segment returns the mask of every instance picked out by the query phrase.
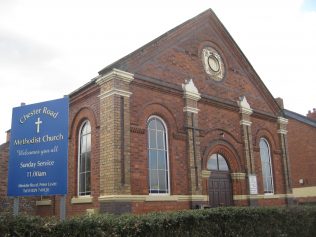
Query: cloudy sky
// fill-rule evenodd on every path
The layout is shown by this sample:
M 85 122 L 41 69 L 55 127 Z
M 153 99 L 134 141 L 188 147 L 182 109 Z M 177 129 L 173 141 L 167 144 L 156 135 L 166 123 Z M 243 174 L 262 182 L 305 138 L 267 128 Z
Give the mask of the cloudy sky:
M 229 0 L 162 0 L 158 1 L 144 0 L 85 0 L 0 0 L 0 144 L 5 141 L 5 131 L 10 129 L 12 108 L 18 106 L 23 102 L 29 104 L 63 97 L 95 77 L 99 70 L 187 20 L 210 8 L 215 12 L 242 50 L 274 97 L 282 97 L 286 108 L 304 115 L 316 105 L 316 0 L 241 0 L 237 1 Z

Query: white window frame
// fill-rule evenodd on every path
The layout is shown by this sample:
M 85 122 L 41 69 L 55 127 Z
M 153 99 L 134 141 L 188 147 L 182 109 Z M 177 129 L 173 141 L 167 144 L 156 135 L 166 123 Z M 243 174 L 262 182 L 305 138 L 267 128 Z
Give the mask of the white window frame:
M 261 137 L 259 143 L 259 151 L 261 163 L 262 177 L 263 181 L 263 185 L 264 195 L 274 195 L 274 178 L 272 166 L 272 161 L 270 145 L 268 141 L 265 138 Z M 272 188 L 271 192 L 266 192 L 265 188 L 266 178 L 265 176 L 264 178 L 264 174 L 263 170 L 264 166 L 262 164 L 261 150 L 260 145 L 261 141 L 265 142 L 266 146 L 267 144 L 269 159 L 269 165 L 271 177 L 271 184 Z
M 81 146 L 81 133 L 83 126 L 87 123 L 89 123 L 90 127 L 90 135 L 91 140 L 90 142 L 90 146 L 92 146 L 92 131 L 91 124 L 89 120 L 84 120 L 81 124 L 79 131 L 78 142 L 78 147 L 77 164 L 77 196 L 80 197 L 91 196 L 91 190 L 89 195 L 80 195 L 80 160 L 81 152 L 80 154 Z M 92 190 L 91 169 L 91 162 L 90 164 L 90 190 L 91 188 Z M 90 151 L 90 163 L 91 161 L 91 149 Z
M 148 184 L 149 190 L 149 195 L 156 195 L 160 196 L 165 195 L 170 195 L 170 189 L 171 191 L 170 184 L 170 174 L 169 155 L 169 148 L 168 131 L 167 126 L 165 122 L 161 117 L 154 115 L 153 115 L 148 118 L 147 123 L 146 130 L 147 128 L 147 159 L 148 163 L 147 167 L 148 169 L 148 178 L 149 186 Z M 166 169 L 168 172 L 167 179 L 168 177 L 168 183 L 167 181 L 168 188 L 166 193 L 152 193 L 150 192 L 150 188 L 151 182 L 150 184 L 149 161 L 149 135 L 150 135 L 148 131 L 149 131 L 149 121 L 154 118 L 155 118 L 162 122 L 163 125 L 165 129 L 165 137 L 166 141 L 165 142 L 167 154 L 166 153 L 167 158 L 166 165 L 167 165 Z M 157 139 L 156 137 L 156 141 L 157 143 Z

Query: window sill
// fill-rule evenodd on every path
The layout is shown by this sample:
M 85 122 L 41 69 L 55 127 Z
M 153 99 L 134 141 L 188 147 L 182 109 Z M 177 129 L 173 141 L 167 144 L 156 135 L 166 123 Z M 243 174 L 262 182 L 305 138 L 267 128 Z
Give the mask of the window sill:
M 92 203 L 93 199 L 93 197 L 91 196 L 80 196 L 78 197 L 73 197 L 71 200 L 71 204 L 81 204 Z
M 178 201 L 178 197 L 176 196 L 175 196 L 168 194 L 148 194 L 150 195 L 146 197 L 145 201 Z

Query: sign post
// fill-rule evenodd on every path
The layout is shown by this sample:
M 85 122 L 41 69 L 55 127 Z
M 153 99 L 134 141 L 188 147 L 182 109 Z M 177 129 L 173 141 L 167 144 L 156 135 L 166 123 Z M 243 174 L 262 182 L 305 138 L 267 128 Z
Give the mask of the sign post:
M 67 195 L 68 140 L 68 122 L 69 106 L 68 97 L 63 97 L 65 98 L 13 108 L 10 144 L 10 154 L 8 176 L 8 196 L 18 197 L 21 196 L 37 196 L 60 195 Z

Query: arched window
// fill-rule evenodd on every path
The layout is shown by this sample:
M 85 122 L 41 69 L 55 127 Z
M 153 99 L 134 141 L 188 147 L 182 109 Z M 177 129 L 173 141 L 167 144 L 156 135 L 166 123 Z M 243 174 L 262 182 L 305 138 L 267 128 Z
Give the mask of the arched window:
M 90 122 L 86 120 L 86 121 L 83 122 L 79 131 L 79 142 L 78 163 L 78 195 L 81 196 L 86 195 L 90 195 L 91 193 L 91 129 Z
M 274 192 L 273 181 L 273 177 L 271 161 L 271 157 L 270 148 L 268 142 L 263 137 L 262 139 L 261 137 L 259 147 L 260 145 L 260 154 L 262 169 L 263 183 L 264 189 L 264 193 L 272 193 Z
M 162 119 L 156 116 L 153 116 L 149 118 L 147 126 L 148 132 L 148 162 L 149 168 L 148 166 L 149 180 L 149 193 L 154 194 L 165 194 L 169 193 L 169 178 L 168 155 L 168 143 L 167 132 L 165 124 Z
M 208 160 L 207 164 L 207 168 L 208 170 L 225 171 L 229 171 L 229 169 L 225 159 L 221 154 L 217 153 L 216 154 L 212 154 Z

